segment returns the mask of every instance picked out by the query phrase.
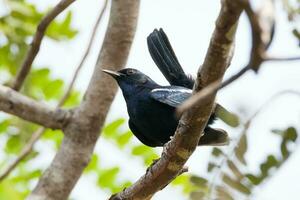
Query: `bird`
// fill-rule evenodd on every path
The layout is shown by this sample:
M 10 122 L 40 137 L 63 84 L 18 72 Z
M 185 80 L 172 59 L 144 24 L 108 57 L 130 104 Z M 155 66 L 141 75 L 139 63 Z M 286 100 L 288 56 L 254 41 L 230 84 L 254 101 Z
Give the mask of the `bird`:
M 116 80 L 122 92 L 124 98 L 126 102 L 129 119 L 128 123 L 130 129 L 135 136 L 144 144 L 151 147 L 162 147 L 169 141 L 174 134 L 180 120 L 175 116 L 176 108 L 192 95 L 192 90 L 188 88 L 174 85 L 166 86 L 162 86 L 158 84 L 149 77 L 136 69 L 130 68 L 126 68 L 118 71 L 102 70 L 102 71 L 111 76 Z M 211 128 L 209 125 L 213 122 L 213 118 L 210 118 L 207 125 L 204 130 L 204 133 L 197 144 L 202 145 L 212 145 L 219 146 L 228 144 L 228 136 L 226 132 L 222 130 Z

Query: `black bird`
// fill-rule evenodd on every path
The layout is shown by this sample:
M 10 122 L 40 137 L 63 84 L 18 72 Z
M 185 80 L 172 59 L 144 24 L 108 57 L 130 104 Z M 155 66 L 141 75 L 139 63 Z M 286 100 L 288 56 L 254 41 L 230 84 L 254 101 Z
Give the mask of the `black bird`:
M 162 146 L 171 139 L 170 138 L 174 133 L 178 124 L 178 120 L 175 115 L 176 107 L 192 95 L 192 90 L 181 86 L 161 86 L 156 83 L 150 78 L 138 70 L 130 68 L 126 68 L 116 72 L 108 70 L 102 70 L 106 73 L 112 76 L 116 80 L 122 91 L 126 103 L 129 116 L 129 126 L 134 135 L 145 145 L 153 147 Z M 206 126 L 204 133 L 199 142 L 199 145 L 224 145 L 228 143 L 228 137 L 226 132 Z M 211 118 L 207 124 L 211 124 L 213 120 Z

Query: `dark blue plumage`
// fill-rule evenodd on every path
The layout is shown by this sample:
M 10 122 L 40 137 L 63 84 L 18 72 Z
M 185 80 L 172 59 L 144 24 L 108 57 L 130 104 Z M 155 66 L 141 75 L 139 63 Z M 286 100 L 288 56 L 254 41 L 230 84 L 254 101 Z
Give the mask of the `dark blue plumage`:
M 178 124 L 178 120 L 175 115 L 175 111 L 176 107 L 189 97 L 191 96 L 191 90 L 183 87 L 175 86 L 161 86 L 156 83 L 150 78 L 136 69 L 126 68 L 128 69 L 123 69 L 117 72 L 106 70 L 102 70 L 115 78 L 122 91 L 126 103 L 129 116 L 129 127 L 137 138 L 146 145 L 153 147 L 162 146 L 171 139 L 170 138 L 174 133 Z M 227 143 L 227 134 L 222 131 L 208 127 L 206 127 L 204 136 L 200 140 L 199 145 L 222 145 Z
M 178 124 L 178 120 L 175 115 L 176 108 L 191 96 L 194 83 L 194 81 L 191 77 L 186 75 L 178 60 L 166 35 L 162 29 L 158 30 L 155 29 L 147 38 L 148 48 L 152 58 L 171 86 L 161 86 L 156 83 L 150 78 L 136 69 L 125 69 L 115 72 L 105 70 L 103 71 L 114 77 L 118 83 L 123 93 L 124 98 L 126 102 L 129 116 L 129 127 L 137 138 L 146 145 L 154 147 L 157 146 L 162 146 L 171 139 L 170 138 L 174 133 Z M 204 134 L 199 141 L 199 145 L 223 145 L 228 143 L 228 137 L 225 131 L 207 126 L 204 131 Z M 215 114 L 213 113 L 208 121 L 208 125 L 212 123 L 215 118 Z

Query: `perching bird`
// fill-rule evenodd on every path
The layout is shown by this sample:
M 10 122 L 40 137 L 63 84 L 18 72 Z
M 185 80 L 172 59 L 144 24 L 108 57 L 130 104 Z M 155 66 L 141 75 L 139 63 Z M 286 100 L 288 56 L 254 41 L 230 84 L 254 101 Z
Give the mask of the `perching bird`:
M 138 70 L 130 68 L 126 68 L 116 72 L 108 70 L 102 70 L 106 73 L 112 76 L 117 82 L 121 89 L 127 105 L 127 109 L 129 116 L 129 127 L 135 136 L 145 145 L 153 147 L 162 146 L 169 141 L 171 136 L 175 133 L 176 128 L 179 122 L 175 115 L 176 107 L 192 95 L 192 90 L 179 86 L 161 86 L 156 83 L 150 78 Z M 199 145 L 224 145 L 228 143 L 228 137 L 226 132 L 206 126 L 204 133 L 199 142 Z M 212 124 L 212 117 L 208 123 L 208 124 Z

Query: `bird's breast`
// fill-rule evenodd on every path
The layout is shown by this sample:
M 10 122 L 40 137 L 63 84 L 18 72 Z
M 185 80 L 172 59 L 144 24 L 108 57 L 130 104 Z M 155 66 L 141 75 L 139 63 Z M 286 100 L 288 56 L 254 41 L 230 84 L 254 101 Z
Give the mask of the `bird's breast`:
M 131 121 L 134 121 L 136 125 L 140 132 L 146 136 L 156 141 L 159 141 L 164 143 L 168 141 L 172 135 L 173 135 L 178 123 L 177 119 L 175 117 L 175 109 L 165 104 L 159 102 L 151 98 L 150 96 L 143 95 L 140 97 L 136 96 L 133 100 L 127 102 L 127 107 L 129 115 Z

